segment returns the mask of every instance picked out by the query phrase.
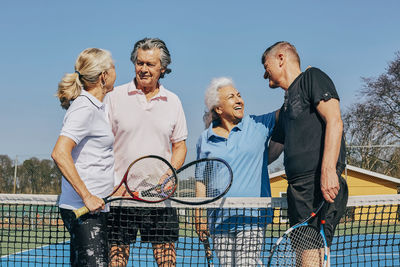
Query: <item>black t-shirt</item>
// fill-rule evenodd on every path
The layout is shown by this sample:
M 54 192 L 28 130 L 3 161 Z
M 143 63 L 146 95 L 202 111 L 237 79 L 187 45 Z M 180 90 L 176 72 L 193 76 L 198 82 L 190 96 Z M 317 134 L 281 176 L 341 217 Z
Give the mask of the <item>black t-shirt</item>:
M 271 140 L 279 143 L 284 144 L 284 160 L 285 170 L 288 180 L 307 174 L 319 172 L 321 167 L 324 146 L 325 132 L 325 123 L 316 109 L 316 107 L 320 101 L 326 101 L 332 98 L 340 100 L 332 80 L 323 72 L 316 68 L 309 68 L 295 79 L 288 89 L 287 101 L 282 107 L 280 111 L 278 124 L 276 126 Z M 342 134 L 340 153 L 337 165 L 337 172 L 342 174 L 345 164 L 345 146 L 344 137 Z

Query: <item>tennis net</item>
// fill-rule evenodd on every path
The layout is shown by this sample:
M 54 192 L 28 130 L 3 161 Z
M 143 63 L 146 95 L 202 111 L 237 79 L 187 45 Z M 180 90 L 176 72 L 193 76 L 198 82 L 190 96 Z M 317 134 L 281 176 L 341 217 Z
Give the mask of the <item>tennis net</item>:
M 224 198 L 213 203 L 200 206 L 190 206 L 168 201 L 156 204 L 147 204 L 135 202 L 114 203 L 115 205 L 130 206 L 148 211 L 149 207 L 170 208 L 178 215 L 178 225 L 171 223 L 172 227 L 177 227 L 178 239 L 175 243 L 177 266 L 208 266 L 204 244 L 200 241 L 196 232 L 196 223 L 207 221 L 211 234 L 209 238 L 214 266 L 220 266 L 222 262 L 235 258 L 235 266 L 267 265 L 270 251 L 273 245 L 288 227 L 286 198 Z M 22 195 L 0 194 L 0 222 L 1 266 L 56 266 L 69 265 L 70 248 L 69 243 L 69 235 L 62 222 L 57 205 L 57 195 Z M 349 198 L 347 211 L 337 228 L 331 249 L 331 266 L 400 266 L 400 195 L 375 195 L 373 196 L 354 196 Z M 153 254 L 152 243 L 142 241 L 144 235 L 138 234 L 135 244 L 130 246 L 128 266 L 157 266 Z M 155 233 L 151 233 L 149 238 L 168 235 L 160 229 Z M 150 214 L 146 216 L 144 225 L 153 219 Z M 118 245 L 120 240 L 114 240 L 111 236 L 109 242 Z M 123 236 L 128 236 L 127 229 L 120 229 Z

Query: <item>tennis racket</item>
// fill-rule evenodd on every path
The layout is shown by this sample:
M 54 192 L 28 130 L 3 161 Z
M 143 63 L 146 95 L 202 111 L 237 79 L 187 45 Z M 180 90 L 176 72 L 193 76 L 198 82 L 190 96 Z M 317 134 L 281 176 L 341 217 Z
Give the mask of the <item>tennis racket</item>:
M 210 243 L 209 242 L 209 238 L 207 237 L 206 239 L 202 240 L 204 248 L 207 261 L 208 267 L 213 267 L 213 253 L 211 249 Z
M 310 221 L 316 217 L 318 213 L 322 210 L 322 219 L 324 216 L 324 209 L 325 201 L 323 201 L 315 212 L 312 212 L 310 216 L 301 222 L 291 227 L 278 239 L 273 248 L 269 259 L 268 266 L 319 266 L 326 267 L 328 256 L 328 250 L 327 243 L 324 231 L 325 220 L 323 218 L 320 223 L 320 229 L 316 229 L 315 227 L 310 225 Z
M 208 267 L 213 267 L 213 252 L 211 248 L 208 236 L 210 235 L 207 224 L 207 213 L 206 209 L 199 208 L 195 208 L 195 226 L 196 232 L 198 235 L 199 239 L 203 244 Z
M 104 202 L 107 203 L 118 200 L 131 200 L 151 203 L 155 203 L 163 201 L 171 196 L 175 192 L 177 185 L 176 171 L 169 162 L 160 156 L 153 155 L 149 155 L 137 159 L 130 164 L 120 183 L 109 196 L 103 198 Z M 74 211 L 77 218 L 89 212 L 88 208 L 85 206 Z M 128 194 L 124 196 L 120 196 L 115 194 L 122 186 L 124 186 Z
M 232 184 L 233 178 L 233 174 L 231 168 L 227 162 L 219 158 L 203 158 L 187 164 L 176 171 L 177 174 L 178 184 L 176 191 L 170 198 L 172 200 L 183 204 L 198 205 L 210 203 L 224 196 L 229 190 Z

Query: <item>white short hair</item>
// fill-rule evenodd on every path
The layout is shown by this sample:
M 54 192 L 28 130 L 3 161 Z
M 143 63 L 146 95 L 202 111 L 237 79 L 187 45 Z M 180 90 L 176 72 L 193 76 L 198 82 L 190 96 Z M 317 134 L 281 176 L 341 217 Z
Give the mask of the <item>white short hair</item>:
M 214 121 L 219 120 L 219 115 L 213 109 L 219 105 L 219 89 L 227 86 L 231 86 L 234 87 L 234 84 L 232 79 L 227 77 L 218 77 L 220 78 L 216 78 L 212 79 L 210 84 L 206 90 L 205 95 L 205 100 L 206 110 L 203 119 L 206 128 L 208 128 L 210 124 Z
M 218 77 L 220 78 L 216 78 L 212 79 L 210 84 L 207 89 L 205 93 L 205 104 L 208 112 L 219 105 L 219 94 L 218 90 L 223 87 L 230 86 L 234 87 L 234 84 L 232 79 L 228 77 Z

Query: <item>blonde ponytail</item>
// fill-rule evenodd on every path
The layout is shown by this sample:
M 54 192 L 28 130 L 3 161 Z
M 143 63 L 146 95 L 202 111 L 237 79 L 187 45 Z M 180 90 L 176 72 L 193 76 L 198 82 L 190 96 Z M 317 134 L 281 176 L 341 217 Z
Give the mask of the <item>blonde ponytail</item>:
M 70 104 L 74 99 L 80 95 L 82 88 L 82 83 L 80 82 L 78 73 L 66 73 L 58 85 L 57 97 L 58 97 L 61 103 L 62 108 L 67 109 L 69 108 Z
M 62 108 L 68 109 L 72 101 L 80 95 L 82 89 L 86 89 L 88 85 L 97 83 L 101 74 L 105 71 L 113 67 L 113 61 L 111 55 L 109 51 L 97 48 L 88 48 L 81 52 L 76 61 L 75 66 L 75 73 L 66 73 L 58 85 L 58 90 L 56 96 L 59 98 Z

